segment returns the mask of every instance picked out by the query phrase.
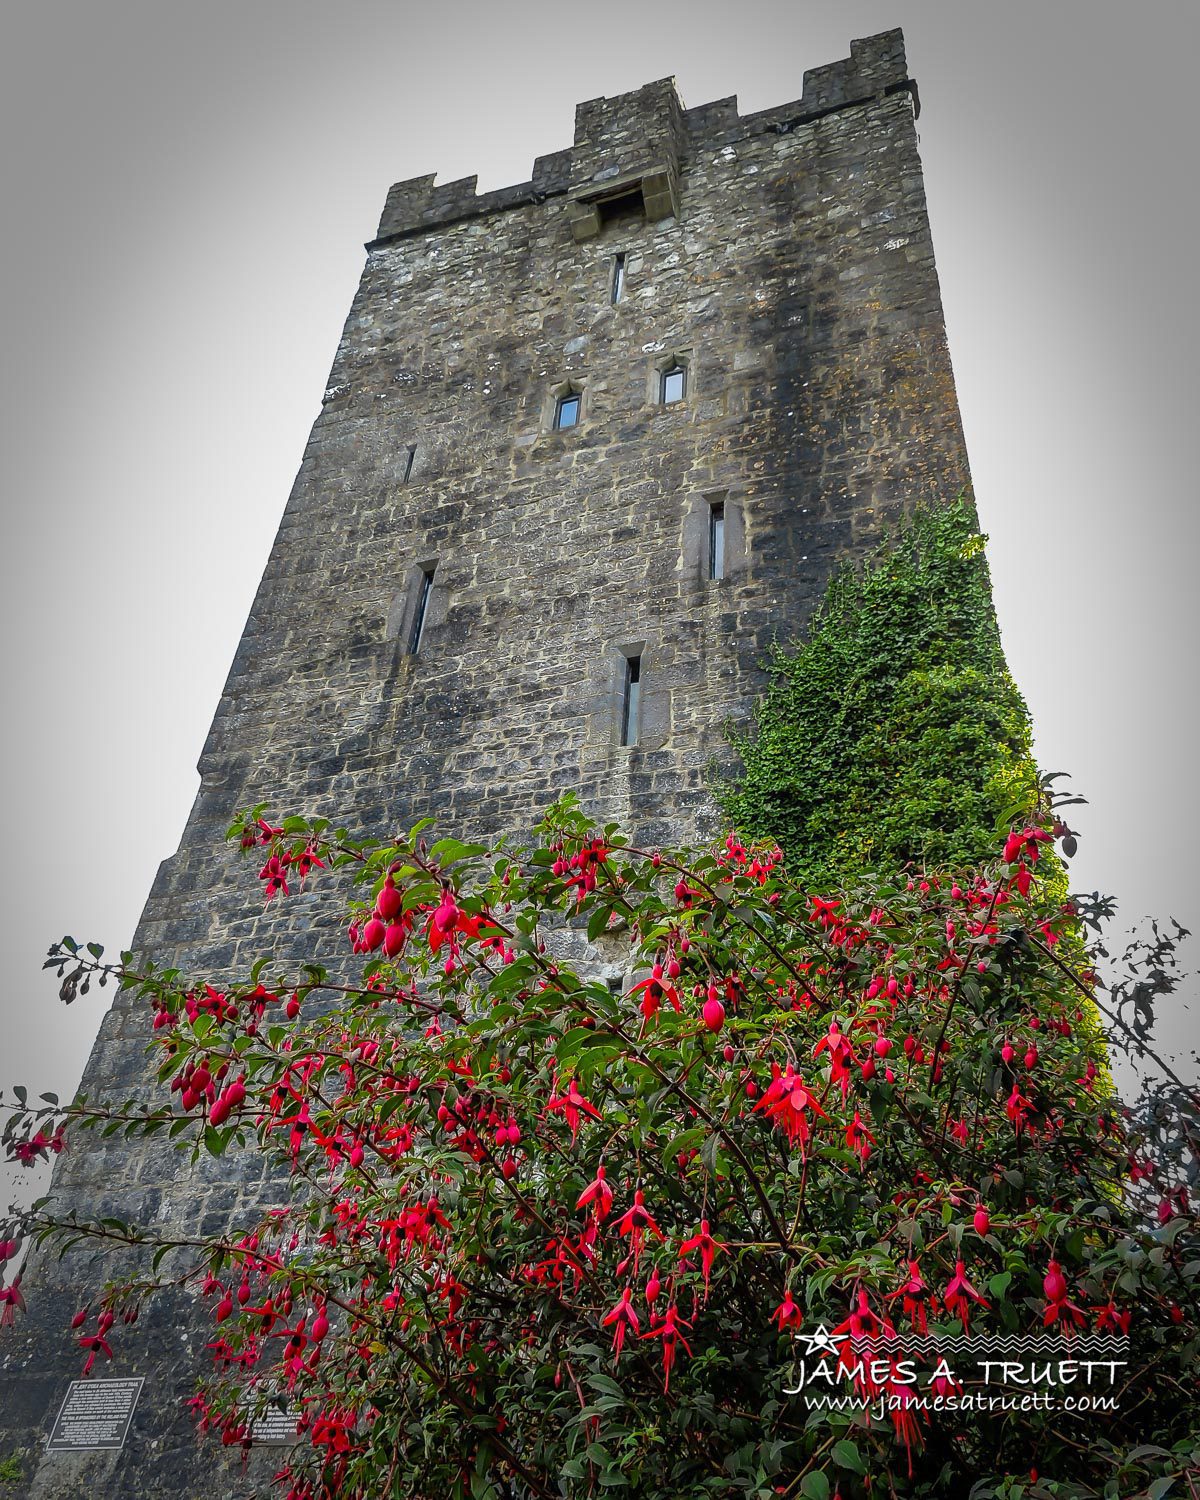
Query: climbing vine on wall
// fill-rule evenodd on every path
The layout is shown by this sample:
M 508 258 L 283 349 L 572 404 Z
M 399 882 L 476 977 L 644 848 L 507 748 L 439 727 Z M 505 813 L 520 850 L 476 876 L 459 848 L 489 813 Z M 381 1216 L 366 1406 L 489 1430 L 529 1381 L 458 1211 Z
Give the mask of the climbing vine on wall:
M 770 683 L 749 733 L 729 732 L 744 769 L 720 791 L 724 811 L 744 834 L 778 839 L 797 878 L 812 883 L 842 883 L 870 866 L 971 865 L 986 857 L 999 829 L 1031 812 L 1038 798 L 1027 708 L 1006 667 L 994 612 L 984 546 L 972 505 L 962 499 L 951 505 L 923 513 L 882 545 L 859 572 L 849 567 L 834 577 L 802 646 L 775 648 L 769 661 Z

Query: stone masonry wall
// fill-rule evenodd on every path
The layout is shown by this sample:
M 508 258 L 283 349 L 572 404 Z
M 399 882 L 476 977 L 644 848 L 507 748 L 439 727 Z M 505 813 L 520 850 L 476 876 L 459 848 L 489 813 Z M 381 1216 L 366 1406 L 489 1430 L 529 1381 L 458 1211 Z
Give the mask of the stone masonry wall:
M 438 189 L 429 177 L 393 187 L 333 364 L 328 387 L 200 763 L 202 786 L 178 852 L 160 868 L 134 947 L 195 973 L 234 973 L 264 951 L 308 955 L 323 888 L 264 911 L 252 871 L 222 844 L 232 811 L 261 800 L 382 833 L 432 813 L 456 837 L 525 832 L 555 795 L 573 788 L 586 808 L 656 841 L 692 840 L 718 828 L 705 767 L 728 758 L 722 722 L 745 717 L 763 685 L 763 649 L 800 631 L 836 562 L 860 554 L 900 511 L 955 496 L 969 483 L 925 208 L 902 40 L 898 31 L 854 44 L 851 58 L 808 74 L 799 102 L 743 118 L 732 99 L 685 111 L 668 82 L 579 106 L 576 147 L 539 160 L 530 183 L 476 198 L 473 179 Z M 86 1249 L 60 1264 L 38 1258 L 26 1276 L 31 1316 L 0 1344 L 0 1447 L 25 1453 L 31 1497 L 244 1494 L 251 1479 L 195 1446 L 178 1399 L 191 1391 L 203 1341 L 182 1293 L 122 1338 L 116 1373 L 150 1377 L 122 1452 L 41 1458 L 41 1441 L 80 1362 L 63 1325 L 112 1267 Z M 250 1155 L 190 1169 L 159 1140 L 148 1145 L 85 1141 L 60 1162 L 53 1189 L 62 1202 L 194 1233 L 249 1215 L 273 1190 Z M 84 1091 L 122 1099 L 145 1091 L 145 1019 L 129 1001 L 108 1013 L 84 1080 Z M 619 744 L 625 660 L 641 654 L 642 710 L 638 745 Z M 707 578 L 708 507 L 726 505 L 727 577 Z M 437 564 L 419 654 L 407 652 L 422 570 Z M 661 369 L 678 359 L 687 369 L 686 399 L 666 407 L 658 399 Z M 556 394 L 581 392 L 582 421 L 553 431 Z M 611 304 L 614 255 L 627 257 L 624 298 Z M 606 182 L 635 194 L 604 203 Z

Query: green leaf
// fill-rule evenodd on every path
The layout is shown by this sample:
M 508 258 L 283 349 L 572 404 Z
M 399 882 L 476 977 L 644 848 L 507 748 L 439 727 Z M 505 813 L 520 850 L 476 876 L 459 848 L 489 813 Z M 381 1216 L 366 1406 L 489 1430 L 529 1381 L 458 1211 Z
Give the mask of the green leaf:
M 590 1372 L 587 1376 L 587 1383 L 592 1389 L 602 1393 L 624 1399 L 624 1392 L 616 1380 L 602 1372 Z
M 841 1466 L 857 1474 L 865 1474 L 865 1467 L 855 1444 L 844 1439 L 835 1443 L 832 1452 L 833 1459 Z
M 464 843 L 452 838 L 447 838 L 436 842 L 429 851 L 429 857 L 444 867 L 448 865 L 462 860 L 476 858 L 488 852 L 487 847 L 483 845 Z
M 828 1500 L 830 1493 L 830 1487 L 829 1480 L 823 1472 L 817 1471 L 812 1471 L 805 1475 L 799 1492 L 809 1500 Z
M 601 903 L 592 910 L 589 917 L 587 928 L 588 941 L 593 942 L 606 931 L 612 912 L 612 907 L 606 903 Z
M 694 1127 L 684 1131 L 670 1140 L 662 1152 L 662 1160 L 665 1168 L 670 1170 L 678 1156 L 683 1153 L 699 1148 L 707 1133 L 706 1127 Z

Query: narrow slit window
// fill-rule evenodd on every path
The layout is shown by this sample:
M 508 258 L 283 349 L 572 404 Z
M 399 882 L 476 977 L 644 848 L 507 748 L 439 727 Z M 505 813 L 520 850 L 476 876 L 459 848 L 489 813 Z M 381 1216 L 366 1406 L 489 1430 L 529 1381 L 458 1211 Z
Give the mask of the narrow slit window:
M 723 502 L 710 504 L 709 549 L 709 578 L 715 580 L 725 577 L 725 506 Z
M 627 658 L 624 679 L 621 734 L 621 745 L 626 746 L 635 746 L 638 741 L 640 694 L 641 656 Z
M 662 404 L 671 404 L 680 402 L 684 399 L 686 388 L 686 371 L 684 366 L 675 364 L 662 371 L 660 392 Z
M 568 429 L 579 423 L 581 406 L 581 395 L 575 391 L 559 397 L 556 406 L 554 424 L 556 430 Z
M 624 294 L 626 269 L 626 256 L 624 252 L 619 252 L 614 256 L 611 290 L 611 301 L 614 305 L 621 301 Z
M 418 594 L 409 639 L 409 655 L 418 654 L 422 639 L 436 564 L 422 570 L 418 588 Z
M 417 449 L 415 445 L 409 445 L 407 449 L 403 478 L 402 483 L 407 484 L 411 477 L 415 460 Z

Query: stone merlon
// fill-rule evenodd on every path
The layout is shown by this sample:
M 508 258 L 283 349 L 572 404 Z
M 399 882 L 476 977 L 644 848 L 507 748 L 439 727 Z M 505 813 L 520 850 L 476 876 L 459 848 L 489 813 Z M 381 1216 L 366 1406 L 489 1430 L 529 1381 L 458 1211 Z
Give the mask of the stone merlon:
M 396 183 L 389 190 L 372 249 L 383 242 L 467 218 L 489 214 L 555 196 L 568 195 L 571 230 L 581 240 L 598 230 L 604 202 L 640 195 L 648 220 L 678 215 L 679 178 L 691 154 L 770 131 L 783 132 L 826 115 L 904 89 L 911 93 L 917 110 L 916 84 L 908 77 L 902 31 L 895 29 L 851 42 L 851 57 L 805 71 L 800 100 L 741 117 L 734 96 L 686 110 L 671 78 L 658 80 L 629 93 L 585 101 L 576 107 L 574 146 L 536 159 L 530 181 L 478 195 L 474 175 L 436 187 L 434 173 Z

